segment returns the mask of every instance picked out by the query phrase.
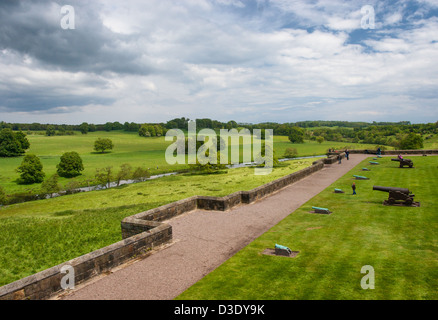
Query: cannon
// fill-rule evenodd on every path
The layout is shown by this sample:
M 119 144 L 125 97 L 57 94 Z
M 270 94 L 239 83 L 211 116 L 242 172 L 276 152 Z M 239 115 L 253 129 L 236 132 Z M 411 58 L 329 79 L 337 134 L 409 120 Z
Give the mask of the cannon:
M 314 213 L 325 214 L 330 214 L 332 213 L 329 209 L 325 208 L 317 207 L 313 206 L 312 208 L 314 211 Z
M 356 180 L 369 180 L 369 178 L 364 176 L 354 175 L 353 175 Z
M 405 166 L 409 166 L 409 168 L 413 168 L 413 164 L 412 160 L 408 159 L 404 159 L 394 158 L 390 160 L 392 161 L 396 161 L 400 163 L 399 167 L 402 168 Z
M 383 202 L 384 205 L 391 205 L 412 206 L 416 207 L 420 206 L 420 202 L 415 202 L 414 199 L 415 195 L 410 192 L 409 189 L 405 188 L 386 187 L 380 186 L 373 186 L 373 190 L 385 192 L 389 193 L 388 199 Z
M 277 244 L 275 244 L 275 254 L 278 255 L 286 256 L 290 256 L 292 252 L 291 249 L 285 246 Z

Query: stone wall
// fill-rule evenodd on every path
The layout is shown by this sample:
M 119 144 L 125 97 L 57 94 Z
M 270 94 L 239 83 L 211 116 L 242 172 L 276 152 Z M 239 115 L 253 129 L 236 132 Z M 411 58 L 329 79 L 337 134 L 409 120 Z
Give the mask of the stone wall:
M 74 271 L 75 286 L 98 275 L 111 270 L 111 269 L 136 256 L 144 255 L 153 248 L 161 244 L 171 241 L 172 237 L 172 229 L 170 225 L 161 223 L 161 224 L 146 231 L 85 255 L 79 257 L 12 283 L 0 288 L 0 300 L 41 300 L 50 298 L 52 295 L 63 290 L 61 287 L 61 279 L 68 274 L 62 274 L 61 270 L 63 266 L 72 266 Z
M 396 155 L 400 154 L 404 155 L 408 154 L 417 155 L 424 155 L 438 154 L 438 150 L 386 150 L 381 152 L 382 155 Z M 375 155 L 377 152 L 377 150 L 367 149 L 369 150 L 351 150 L 350 153 L 353 154 L 366 154 Z

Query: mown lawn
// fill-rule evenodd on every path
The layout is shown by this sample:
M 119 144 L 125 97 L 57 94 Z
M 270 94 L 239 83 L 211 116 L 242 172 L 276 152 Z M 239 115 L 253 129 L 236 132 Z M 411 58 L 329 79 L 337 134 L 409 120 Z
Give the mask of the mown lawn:
M 270 175 L 256 176 L 253 168 L 229 169 L 227 174 L 207 175 L 180 175 L 167 177 L 105 190 L 82 193 L 50 199 L 22 203 L 0 208 L 0 286 L 98 249 L 121 240 L 120 222 L 124 217 L 195 195 L 222 196 L 241 190 L 250 190 L 258 186 L 309 166 L 315 159 L 288 161 L 284 166 L 275 168 Z
M 412 157 L 416 169 L 399 169 L 397 164 L 388 158 L 380 159 L 380 165 L 371 167 L 371 172 L 361 172 L 362 167 L 369 167 L 369 158 L 347 174 L 246 247 L 207 276 L 180 295 L 177 299 L 227 299 L 248 300 L 325 299 L 438 299 L 438 199 L 436 184 L 438 178 L 437 157 Z M 416 195 L 415 199 L 421 202 L 421 207 L 383 207 L 382 202 L 389 197 L 387 193 L 372 190 L 373 185 L 377 185 L 409 188 Z M 296 258 L 277 257 L 260 254 L 267 248 L 273 248 L 276 244 L 281 244 L 300 252 Z M 362 273 L 361 268 L 366 265 L 373 266 L 375 273 L 375 289 L 364 290 L 361 286 Z M 326 207 L 334 212 L 330 215 L 309 214 L 312 206 Z M 353 196 L 351 190 L 354 175 L 365 175 L 371 179 L 356 181 L 358 195 Z M 346 194 L 334 194 L 334 187 L 344 189 Z

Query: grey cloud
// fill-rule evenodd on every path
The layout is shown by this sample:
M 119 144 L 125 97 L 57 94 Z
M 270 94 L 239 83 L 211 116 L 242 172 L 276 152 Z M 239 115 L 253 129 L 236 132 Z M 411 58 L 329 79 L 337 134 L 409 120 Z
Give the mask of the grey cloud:
M 60 22 L 62 17 L 60 10 L 62 4 L 46 1 L 17 1 L 15 5 L 0 5 L 0 49 L 10 49 L 37 59 L 40 63 L 53 68 L 60 68 L 67 71 L 76 72 L 80 71 L 96 73 L 111 72 L 126 74 L 151 74 L 154 70 L 153 65 L 141 57 L 143 53 L 135 49 L 136 37 L 118 34 L 114 33 L 102 24 L 97 7 L 93 7 L 93 3 L 80 1 L 74 2 L 76 26 L 75 30 L 65 30 L 61 28 Z

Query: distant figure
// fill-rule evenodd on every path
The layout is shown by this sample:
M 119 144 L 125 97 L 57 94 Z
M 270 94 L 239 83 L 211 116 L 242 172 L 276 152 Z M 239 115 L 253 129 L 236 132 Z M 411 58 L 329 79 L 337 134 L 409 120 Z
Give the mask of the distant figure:
M 377 150 L 377 155 L 381 155 L 381 149 L 380 146 Z
M 337 163 L 341 164 L 342 158 L 341 154 L 338 154 L 338 160 L 339 162 Z
M 346 159 L 349 160 L 349 151 L 347 150 L 345 150 Z
M 352 186 L 353 194 L 354 195 L 358 194 L 356 192 L 356 186 L 354 182 L 353 182 Z

